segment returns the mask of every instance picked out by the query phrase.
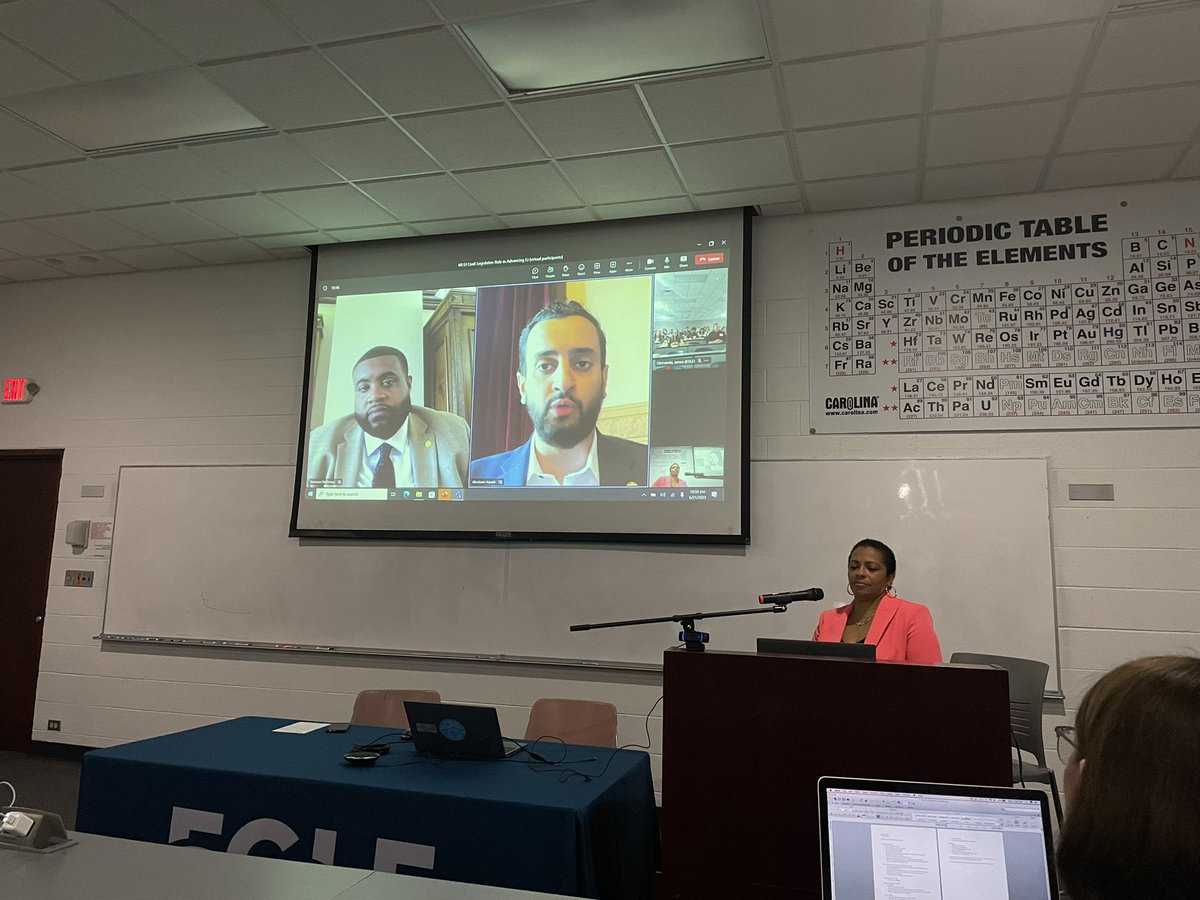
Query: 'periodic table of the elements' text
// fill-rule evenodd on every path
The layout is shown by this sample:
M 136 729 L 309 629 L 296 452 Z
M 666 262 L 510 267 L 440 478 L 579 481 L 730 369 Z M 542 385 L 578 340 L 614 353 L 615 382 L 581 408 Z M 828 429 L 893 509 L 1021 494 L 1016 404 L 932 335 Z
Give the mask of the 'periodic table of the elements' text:
M 889 385 L 881 408 L 901 420 L 980 420 L 995 417 L 1114 416 L 1200 412 L 1200 250 L 1197 233 L 1190 231 L 1131 236 L 1121 239 L 1121 272 L 1099 280 L 1055 278 L 1048 283 L 977 284 L 924 291 L 876 291 L 876 260 L 854 257 L 852 241 L 828 244 L 828 373 L 831 378 L 888 377 Z

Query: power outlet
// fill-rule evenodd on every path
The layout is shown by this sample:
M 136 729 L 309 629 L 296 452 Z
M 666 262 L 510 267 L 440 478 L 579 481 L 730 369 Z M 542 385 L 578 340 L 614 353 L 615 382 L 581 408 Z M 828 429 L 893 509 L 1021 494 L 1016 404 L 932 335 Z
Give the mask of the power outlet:
M 64 585 L 68 587 L 74 586 L 81 587 L 92 587 L 94 580 L 94 570 L 66 570 Z
M 49 731 L 61 731 L 61 720 L 50 719 L 48 720 L 47 729 Z

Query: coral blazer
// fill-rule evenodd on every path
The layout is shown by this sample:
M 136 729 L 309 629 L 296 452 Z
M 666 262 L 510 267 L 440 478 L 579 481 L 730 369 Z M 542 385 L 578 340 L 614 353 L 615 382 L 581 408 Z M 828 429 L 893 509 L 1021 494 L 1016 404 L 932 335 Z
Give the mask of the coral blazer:
M 880 601 L 864 643 L 876 645 L 877 660 L 927 663 L 940 663 L 944 660 L 929 610 L 925 606 L 887 594 Z M 849 619 L 852 603 L 821 613 L 813 638 L 814 641 L 840 642 Z

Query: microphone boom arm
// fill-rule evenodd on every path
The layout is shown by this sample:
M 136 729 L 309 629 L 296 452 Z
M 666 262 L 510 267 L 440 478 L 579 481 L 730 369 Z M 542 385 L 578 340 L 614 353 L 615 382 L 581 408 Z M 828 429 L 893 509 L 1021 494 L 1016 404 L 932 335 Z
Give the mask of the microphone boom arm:
M 573 632 L 603 628 L 672 622 L 679 623 L 682 627 L 681 639 L 685 645 L 686 649 L 703 651 L 709 635 L 695 630 L 695 622 L 707 618 L 733 617 L 752 614 L 786 612 L 789 607 L 785 604 L 767 605 L 744 609 L 680 614 L 668 616 L 572 625 L 568 629 Z

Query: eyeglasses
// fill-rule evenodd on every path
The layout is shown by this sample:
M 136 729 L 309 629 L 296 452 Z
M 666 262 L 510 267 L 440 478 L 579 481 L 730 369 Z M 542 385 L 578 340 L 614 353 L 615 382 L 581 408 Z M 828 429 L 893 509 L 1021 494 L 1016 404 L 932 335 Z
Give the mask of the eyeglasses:
M 1057 752 L 1060 759 L 1066 765 L 1078 747 L 1075 726 L 1060 725 L 1053 728 L 1057 741 Z

